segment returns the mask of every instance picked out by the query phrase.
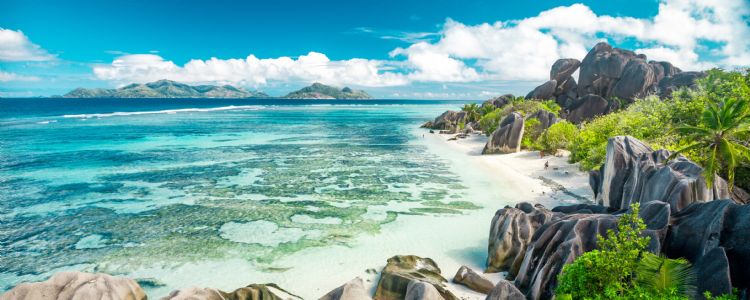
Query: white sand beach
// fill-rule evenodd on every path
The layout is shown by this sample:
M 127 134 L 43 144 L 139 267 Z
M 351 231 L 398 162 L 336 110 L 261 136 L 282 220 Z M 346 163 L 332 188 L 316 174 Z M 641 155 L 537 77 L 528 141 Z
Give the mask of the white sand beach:
M 424 144 L 428 151 L 449 162 L 466 187 L 466 199 L 483 207 L 460 215 L 418 216 L 402 215 L 394 222 L 385 225 L 379 234 L 363 236 L 351 245 L 309 249 L 298 252 L 268 266 L 265 271 L 244 260 L 207 262 L 185 265 L 170 270 L 146 269 L 129 274 L 131 278 L 161 278 L 169 286 L 207 286 L 229 291 L 248 284 L 272 282 L 306 299 L 315 299 L 355 277 L 361 277 L 374 293 L 380 271 L 389 257 L 399 254 L 410 254 L 432 258 L 440 267 L 444 277 L 450 281 L 461 265 L 466 265 L 481 273 L 485 265 L 490 222 L 497 209 L 523 201 L 541 203 L 550 208 L 557 205 L 579 203 L 592 198 L 586 173 L 579 171 L 577 166 L 568 164 L 565 157 L 547 156 L 541 159 L 536 151 L 504 155 L 480 155 L 486 139 L 483 135 L 473 135 L 465 139 L 449 141 L 450 135 L 431 134 L 422 129 L 414 131 L 414 143 Z M 450 283 L 450 288 L 460 297 L 467 299 L 484 299 L 484 295 L 472 291 L 462 286 Z M 148 289 L 151 296 L 161 297 L 171 292 L 167 287 Z M 497 281 L 503 274 L 485 274 L 491 281 Z M 549 161 L 550 169 L 544 170 L 544 161 Z M 269 273 L 269 269 L 280 271 Z M 564 187 L 568 194 L 559 188 Z

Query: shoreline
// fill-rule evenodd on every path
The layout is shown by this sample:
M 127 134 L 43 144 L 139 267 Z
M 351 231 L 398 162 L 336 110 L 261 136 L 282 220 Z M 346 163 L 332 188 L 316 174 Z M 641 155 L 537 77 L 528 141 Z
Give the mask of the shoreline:
M 465 199 L 482 207 L 456 215 L 439 215 L 425 216 L 401 215 L 393 222 L 383 225 L 379 234 L 361 236 L 348 246 L 335 246 L 306 249 L 283 258 L 262 269 L 257 265 L 240 259 L 186 264 L 171 270 L 145 269 L 124 275 L 133 278 L 153 278 L 166 273 L 170 275 L 165 287 L 144 287 L 150 296 L 159 298 L 166 295 L 176 287 L 185 288 L 192 286 L 214 288 L 230 291 L 248 284 L 272 282 L 306 299 L 316 299 L 355 277 L 363 278 L 366 290 L 374 293 L 382 269 L 390 256 L 411 254 L 433 259 L 440 267 L 450 289 L 458 296 L 465 299 L 483 299 L 487 296 L 471 290 L 464 286 L 452 283 L 453 276 L 463 264 L 480 273 L 484 271 L 487 255 L 487 239 L 492 218 L 498 209 L 524 201 L 543 204 L 548 207 L 582 202 L 578 199 L 560 191 L 538 178 L 542 176 L 583 197 L 591 197 L 587 173 L 578 171 L 577 165 L 568 164 L 565 158 L 547 156 L 541 160 L 536 152 L 524 152 L 502 155 L 480 155 L 486 136 L 476 135 L 454 141 L 448 141 L 450 135 L 430 134 L 426 129 L 416 129 L 410 133 L 414 143 L 423 145 L 428 152 L 448 161 L 452 171 L 458 174 L 466 188 Z M 494 283 L 504 277 L 503 272 L 482 275 Z M 545 160 L 550 160 L 550 169 L 546 171 L 542 167 Z M 284 271 L 268 272 L 269 268 Z

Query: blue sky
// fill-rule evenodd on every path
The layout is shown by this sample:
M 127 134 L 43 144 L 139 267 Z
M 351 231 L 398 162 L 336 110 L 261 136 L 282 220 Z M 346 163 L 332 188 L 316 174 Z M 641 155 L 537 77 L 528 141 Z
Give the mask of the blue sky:
M 679 0 L 593 1 L 450 1 L 177 1 L 13 1 L 1 0 L 0 10 L 0 96 L 45 96 L 64 93 L 75 87 L 115 87 L 134 82 L 144 82 L 165 78 L 191 83 L 231 84 L 278 94 L 318 81 L 339 86 L 348 85 L 364 89 L 381 98 L 482 98 L 509 92 L 519 94 L 544 81 L 550 65 L 559 57 L 574 57 L 580 59 L 591 46 L 602 40 L 647 54 L 650 58 L 671 61 L 685 70 L 713 67 L 735 68 L 750 65 L 750 7 L 745 0 L 712 1 Z

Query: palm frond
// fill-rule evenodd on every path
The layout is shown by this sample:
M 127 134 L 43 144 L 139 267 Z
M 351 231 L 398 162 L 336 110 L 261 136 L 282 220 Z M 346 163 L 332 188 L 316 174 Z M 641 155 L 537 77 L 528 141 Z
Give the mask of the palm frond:
M 671 290 L 677 291 L 680 295 L 692 298 L 695 294 L 695 290 L 696 276 L 692 269 L 691 265 L 686 259 L 671 259 L 645 251 L 637 268 L 636 275 L 636 279 L 639 285 L 657 292 L 665 293 Z
M 673 152 L 668 158 L 668 160 L 671 160 L 683 153 L 697 148 L 704 147 L 706 146 L 706 144 L 702 142 L 696 142 L 694 143 L 679 149 Z

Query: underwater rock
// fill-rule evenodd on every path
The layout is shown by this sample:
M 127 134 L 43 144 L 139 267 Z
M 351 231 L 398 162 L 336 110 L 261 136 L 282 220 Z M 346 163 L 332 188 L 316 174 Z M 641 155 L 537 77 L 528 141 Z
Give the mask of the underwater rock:
M 446 279 L 442 277 L 441 271 L 433 260 L 429 258 L 423 258 L 412 255 L 397 255 L 388 259 L 386 265 L 382 271 L 380 279 L 378 283 L 374 299 L 381 300 L 400 300 L 406 297 L 408 287 L 412 281 L 423 282 L 432 285 L 445 300 L 457 300 L 458 298 L 445 287 Z
M 132 279 L 117 277 L 100 273 L 95 274 L 79 272 L 61 272 L 55 274 L 47 280 L 42 282 L 24 283 L 18 285 L 9 291 L 0 296 L 0 300 L 46 300 L 69 299 L 119 299 L 146 300 L 146 295 L 142 288 Z

